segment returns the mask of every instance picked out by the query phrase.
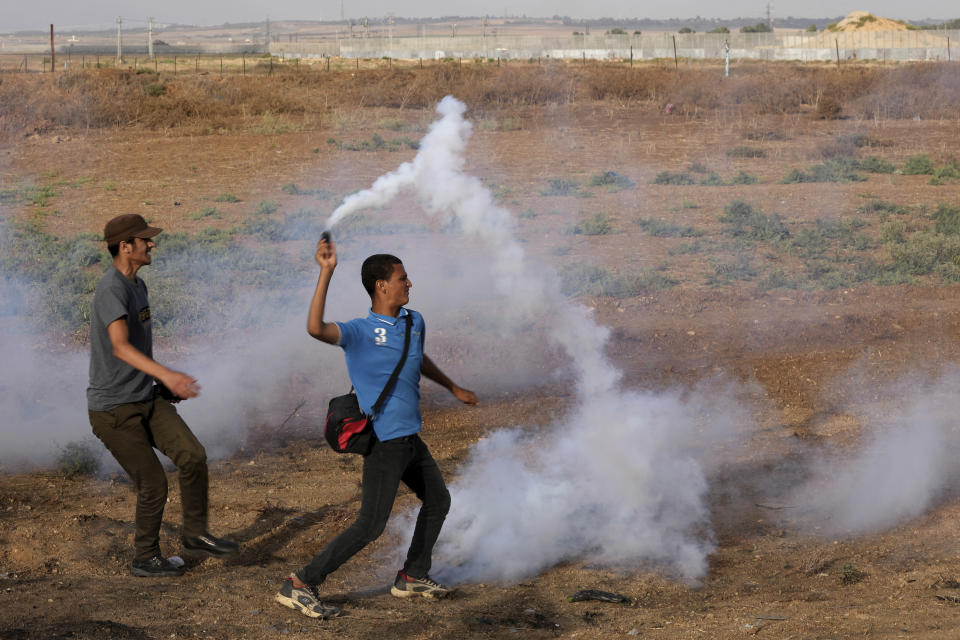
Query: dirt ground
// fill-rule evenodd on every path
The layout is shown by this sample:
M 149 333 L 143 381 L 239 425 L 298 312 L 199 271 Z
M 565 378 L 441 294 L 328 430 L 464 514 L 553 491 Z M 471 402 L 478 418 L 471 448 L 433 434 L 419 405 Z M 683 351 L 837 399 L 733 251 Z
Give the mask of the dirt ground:
M 396 542 L 384 537 L 330 577 L 323 590 L 347 614 L 328 622 L 310 620 L 272 602 L 280 581 L 350 522 L 359 507 L 359 459 L 338 457 L 309 437 L 211 462 L 211 527 L 243 545 L 237 559 L 194 561 L 183 578 L 146 580 L 128 575 L 135 499 L 125 477 L 65 478 L 46 471 L 0 476 L 0 638 L 7 640 L 62 638 L 108 639 L 341 637 L 348 638 L 777 638 L 960 638 L 960 496 L 944 494 L 925 515 L 870 535 L 826 537 L 799 531 L 786 521 L 780 496 L 752 481 L 793 467 L 793 442 L 857 447 L 864 424 L 843 412 L 840 384 L 855 365 L 872 388 L 919 370 L 933 374 L 960 359 L 960 303 L 955 285 L 864 286 L 826 291 L 759 291 L 745 283 L 719 288 L 699 284 L 709 265 L 693 258 L 671 262 L 686 284 L 632 298 L 581 298 L 613 332 L 609 356 L 623 369 L 628 387 L 656 389 L 687 387 L 717 371 L 753 386 L 757 450 L 711 476 L 711 514 L 717 545 L 706 576 L 696 584 L 677 580 L 652 568 L 597 567 L 578 562 L 563 563 L 517 584 L 462 584 L 447 601 L 397 600 L 387 590 L 396 567 L 384 565 L 381 554 Z M 650 237 L 631 223 L 641 216 L 712 228 L 723 205 L 738 196 L 794 221 L 852 215 L 867 197 L 908 204 L 960 201 L 960 186 L 931 187 L 926 176 L 872 175 L 867 183 L 778 184 L 787 171 L 818 162 L 818 149 L 842 135 L 861 132 L 889 143 L 875 153 L 898 163 L 917 152 L 946 159 L 960 133 L 958 121 L 827 122 L 804 116 L 680 119 L 646 108 L 603 104 L 518 112 L 519 130 L 479 126 L 468 151 L 468 171 L 500 188 L 505 206 L 516 212 L 535 207 L 539 215 L 520 219 L 520 235 L 531 252 L 546 254 L 560 242 L 568 255 L 622 268 L 657 266 L 680 240 Z M 125 129 L 33 135 L 0 151 L 3 181 L 65 181 L 44 224 L 58 233 L 99 230 L 101 221 L 123 211 L 143 212 L 157 225 L 182 231 L 235 223 L 262 198 L 292 209 L 303 201 L 279 189 L 285 183 L 342 194 L 361 188 L 414 153 L 338 151 L 327 139 L 365 140 L 396 118 L 408 123 L 410 137 L 420 136 L 432 113 L 360 109 L 335 115 L 315 128 L 269 136 L 238 129 L 208 136 Z M 545 408 L 561 414 L 570 398 L 561 386 L 489 396 L 481 388 L 482 406 L 469 411 L 426 399 L 424 436 L 449 479 L 485 429 L 533 423 Z M 747 188 L 651 185 L 655 173 L 700 161 L 728 176 L 742 168 L 764 180 Z M 608 169 L 630 177 L 638 187 L 580 201 L 539 195 L 550 179 L 566 175 L 582 182 Z M 621 232 L 593 237 L 564 235 L 567 212 L 604 212 Z M 179 553 L 179 499 L 174 473 L 161 541 L 167 553 Z M 631 603 L 570 602 L 567 597 L 587 587 L 623 594 Z M 764 147 L 767 158 L 729 158 L 724 151 L 741 143 Z M 191 217 L 227 190 L 240 202 L 216 204 L 221 218 Z M 746 132 L 782 131 L 784 140 L 745 142 Z M 299 414 L 297 425 L 317 423 L 319 415 Z M 857 582 L 842 572 L 848 565 L 865 574 Z M 27 204 L 13 216 L 33 215 Z

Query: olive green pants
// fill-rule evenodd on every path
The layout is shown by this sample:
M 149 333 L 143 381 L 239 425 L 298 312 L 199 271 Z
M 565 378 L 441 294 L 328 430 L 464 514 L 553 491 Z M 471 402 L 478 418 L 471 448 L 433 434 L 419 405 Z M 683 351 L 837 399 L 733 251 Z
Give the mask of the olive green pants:
M 183 536 L 202 536 L 207 530 L 208 502 L 208 475 L 205 450 L 172 405 L 165 399 L 156 396 L 145 402 L 123 404 L 107 411 L 88 411 L 93 432 L 104 444 L 132 480 L 137 493 L 135 547 L 135 561 L 146 560 L 160 553 L 159 534 L 167 493 L 167 479 L 162 465 L 154 451 L 154 447 L 171 459 L 178 469 L 183 516 Z

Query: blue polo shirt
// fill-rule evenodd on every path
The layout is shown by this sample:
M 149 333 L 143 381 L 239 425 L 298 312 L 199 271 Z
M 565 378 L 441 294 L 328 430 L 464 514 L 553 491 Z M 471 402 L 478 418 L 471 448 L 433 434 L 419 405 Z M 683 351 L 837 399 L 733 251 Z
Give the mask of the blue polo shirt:
M 421 430 L 420 397 L 419 385 L 425 335 L 425 327 L 422 314 L 402 307 L 398 318 L 369 312 L 368 316 L 337 324 L 340 330 L 339 346 L 344 350 L 348 373 L 357 395 L 361 409 L 368 414 L 385 386 L 402 353 L 405 334 L 406 315 L 412 320 L 410 345 L 406 360 L 395 384 L 387 396 L 379 414 L 374 417 L 374 429 L 379 439 L 384 441 L 417 433 Z

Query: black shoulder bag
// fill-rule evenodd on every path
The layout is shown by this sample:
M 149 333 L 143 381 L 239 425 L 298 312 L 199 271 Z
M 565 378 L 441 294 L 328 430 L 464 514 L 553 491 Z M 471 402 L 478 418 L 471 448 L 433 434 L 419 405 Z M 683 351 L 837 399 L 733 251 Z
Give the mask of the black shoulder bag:
M 373 429 L 373 416 L 379 413 L 389 391 L 395 383 L 404 364 L 409 350 L 412 322 L 412 318 L 409 311 L 406 316 L 405 340 L 401 358 L 372 408 L 372 415 L 366 415 L 360 409 L 357 397 L 352 387 L 350 393 L 333 398 L 330 402 L 324 431 L 325 437 L 332 450 L 339 453 L 355 453 L 365 456 L 371 451 L 375 435 Z

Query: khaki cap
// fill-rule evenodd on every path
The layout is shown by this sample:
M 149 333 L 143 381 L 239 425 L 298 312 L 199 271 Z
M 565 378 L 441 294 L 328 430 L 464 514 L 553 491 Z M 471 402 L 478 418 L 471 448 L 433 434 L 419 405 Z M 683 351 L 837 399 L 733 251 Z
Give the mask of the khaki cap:
M 112 219 L 106 223 L 104 230 L 104 238 L 108 246 L 116 244 L 128 238 L 135 237 L 147 239 L 155 236 L 160 233 L 163 229 L 149 226 L 143 217 L 138 214 L 123 214 Z

